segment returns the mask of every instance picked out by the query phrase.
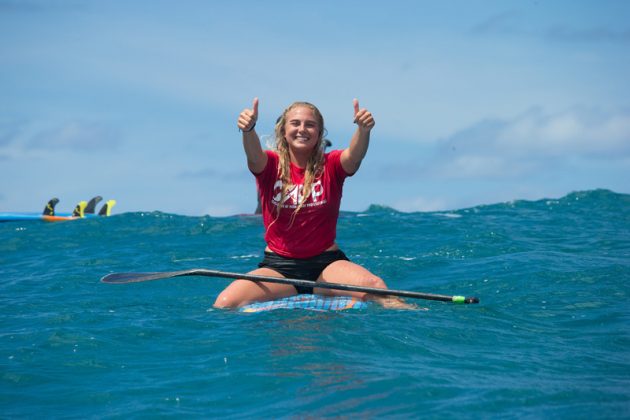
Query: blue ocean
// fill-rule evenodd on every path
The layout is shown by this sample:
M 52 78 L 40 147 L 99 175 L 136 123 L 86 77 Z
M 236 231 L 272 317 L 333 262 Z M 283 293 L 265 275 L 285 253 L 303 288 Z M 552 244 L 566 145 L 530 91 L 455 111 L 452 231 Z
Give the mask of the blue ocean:
M 558 199 L 507 202 L 445 212 L 404 213 L 375 205 L 363 212 L 341 212 L 337 241 L 350 258 L 384 278 L 390 288 L 450 295 L 478 296 L 481 303 L 469 305 L 417 300 L 423 311 L 388 310 L 374 305 L 358 310 L 320 312 L 298 309 L 251 313 L 212 309 L 213 301 L 230 279 L 186 277 L 122 285 L 100 283 L 100 277 L 112 272 L 185 270 L 197 267 L 243 273 L 256 267 L 264 248 L 262 220 L 257 216 L 191 217 L 156 212 L 123 214 L 68 222 L 9 222 L 0 224 L 0 418 L 142 418 L 146 417 L 227 418 L 552 418 L 630 418 L 630 195 L 597 190 L 573 193 Z

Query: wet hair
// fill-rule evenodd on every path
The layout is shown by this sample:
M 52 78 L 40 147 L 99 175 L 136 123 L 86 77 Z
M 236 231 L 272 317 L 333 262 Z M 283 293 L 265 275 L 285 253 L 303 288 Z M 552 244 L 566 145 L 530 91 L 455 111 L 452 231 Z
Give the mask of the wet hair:
M 285 109 L 281 116 L 277 119 L 275 127 L 275 145 L 279 158 L 279 175 L 282 182 L 282 187 L 281 198 L 277 206 L 277 214 L 279 215 L 282 204 L 286 198 L 288 192 L 293 186 L 291 176 L 291 172 L 289 148 L 285 135 L 286 116 L 290 110 L 300 107 L 304 107 L 310 109 L 314 115 L 319 127 L 319 136 L 315 147 L 307 163 L 305 170 L 302 198 L 299 202 L 293 214 L 291 224 L 296 215 L 310 196 L 312 192 L 312 187 L 314 180 L 322 174 L 324 165 L 324 153 L 326 145 L 324 138 L 326 132 L 323 117 L 317 107 L 310 103 L 306 102 L 295 102 Z

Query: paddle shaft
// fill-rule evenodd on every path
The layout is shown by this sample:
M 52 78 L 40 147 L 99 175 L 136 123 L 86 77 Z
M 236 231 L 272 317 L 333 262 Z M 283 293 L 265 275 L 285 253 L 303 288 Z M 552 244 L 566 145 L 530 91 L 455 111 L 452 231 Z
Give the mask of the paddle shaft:
M 317 282 L 309 280 L 276 277 L 236 273 L 204 269 L 193 269 L 189 270 L 166 272 L 132 273 L 115 273 L 104 276 L 101 281 L 107 283 L 113 283 L 118 284 L 139 282 L 187 276 L 197 276 L 240 279 L 257 282 L 259 281 L 273 283 L 286 284 L 295 286 L 310 287 L 368 293 L 373 295 L 390 296 L 461 303 L 479 303 L 478 299 L 474 297 L 452 296 L 399 290 L 375 288 L 337 283 Z

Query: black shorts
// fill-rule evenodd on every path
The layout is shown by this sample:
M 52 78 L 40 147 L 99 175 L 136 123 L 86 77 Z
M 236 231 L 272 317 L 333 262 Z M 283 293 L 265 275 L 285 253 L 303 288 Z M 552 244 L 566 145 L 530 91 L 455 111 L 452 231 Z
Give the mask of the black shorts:
M 316 281 L 325 268 L 332 263 L 339 260 L 344 260 L 349 261 L 348 257 L 339 249 L 334 251 L 327 251 L 314 257 L 303 259 L 284 257 L 272 252 L 265 251 L 264 259 L 258 265 L 259 268 L 269 268 L 288 278 Z M 310 287 L 294 286 L 299 294 L 312 294 L 314 288 Z

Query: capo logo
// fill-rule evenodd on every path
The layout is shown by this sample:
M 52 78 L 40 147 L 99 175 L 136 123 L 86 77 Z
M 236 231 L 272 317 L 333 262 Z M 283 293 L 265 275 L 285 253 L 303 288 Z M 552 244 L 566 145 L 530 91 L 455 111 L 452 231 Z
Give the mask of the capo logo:
M 284 198 L 282 205 L 283 207 L 296 208 L 304 199 L 303 192 L 304 188 L 303 184 L 297 184 L 292 187 Z M 324 190 L 321 180 L 318 180 L 313 183 L 312 190 L 308 202 L 309 207 L 325 204 L 325 200 L 323 200 Z M 271 202 L 276 205 L 280 202 L 282 195 L 282 181 L 278 179 L 274 185 L 274 195 Z

